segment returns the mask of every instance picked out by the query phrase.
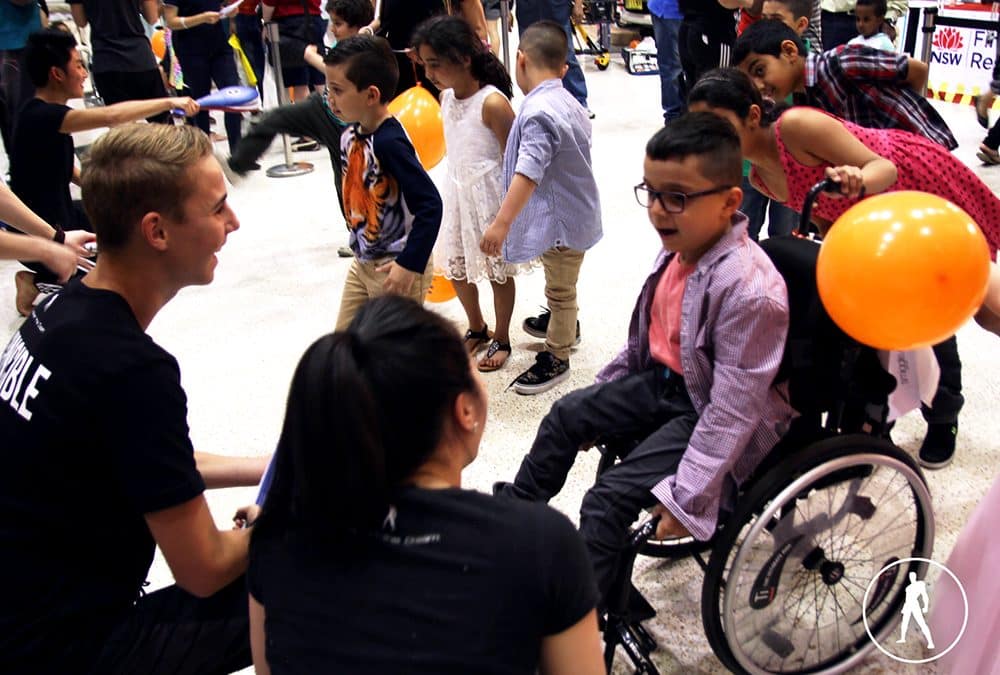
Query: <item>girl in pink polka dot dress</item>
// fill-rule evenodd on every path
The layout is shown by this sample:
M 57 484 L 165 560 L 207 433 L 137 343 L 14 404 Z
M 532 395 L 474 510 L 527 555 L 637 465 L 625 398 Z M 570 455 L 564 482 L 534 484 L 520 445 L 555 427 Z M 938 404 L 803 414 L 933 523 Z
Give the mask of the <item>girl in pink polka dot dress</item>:
M 812 108 L 797 107 L 784 110 L 774 123 L 764 111 L 761 96 L 745 74 L 735 69 L 720 69 L 707 74 L 693 87 L 689 97 L 689 110 L 712 112 L 728 119 L 740 134 L 742 154 L 752 164 L 751 181 L 764 194 L 801 213 L 806 196 L 811 186 L 827 177 L 840 184 L 839 193 L 822 193 L 813 206 L 812 219 L 823 233 L 843 213 L 865 195 L 900 190 L 919 190 L 943 197 L 966 211 L 982 229 L 994 260 L 1000 243 L 1000 200 L 976 174 L 942 146 L 922 136 L 895 129 L 867 129 Z M 983 308 L 977 318 L 984 326 L 1000 334 L 1000 268 L 992 264 L 990 286 Z

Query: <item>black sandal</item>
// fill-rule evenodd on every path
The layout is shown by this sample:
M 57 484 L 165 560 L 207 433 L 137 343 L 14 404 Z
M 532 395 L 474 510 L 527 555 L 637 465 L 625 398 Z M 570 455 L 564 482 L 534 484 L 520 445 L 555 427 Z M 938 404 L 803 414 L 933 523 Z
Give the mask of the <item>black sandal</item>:
M 488 328 L 488 325 L 484 325 L 480 331 L 475 331 L 468 329 L 464 337 L 465 347 L 469 355 L 475 354 L 483 348 L 492 336 Z
M 504 343 L 494 339 L 490 344 L 484 356 L 479 362 L 477 367 L 480 373 L 485 373 L 494 372 L 501 369 L 506 363 L 512 351 L 510 343 Z M 485 366 L 483 362 L 494 357 L 498 352 L 505 352 L 509 355 L 499 366 Z

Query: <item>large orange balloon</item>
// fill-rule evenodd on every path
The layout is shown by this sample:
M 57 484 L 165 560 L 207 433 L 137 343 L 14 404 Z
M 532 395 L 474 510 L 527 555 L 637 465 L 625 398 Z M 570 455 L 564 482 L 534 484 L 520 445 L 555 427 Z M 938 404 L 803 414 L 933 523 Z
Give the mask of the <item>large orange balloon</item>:
M 389 104 L 388 109 L 402 124 L 413 144 L 421 164 L 426 170 L 430 170 L 442 160 L 446 152 L 442 117 L 439 103 L 429 92 L 418 84 L 402 93 Z
M 163 30 L 155 30 L 150 40 L 153 53 L 156 57 L 158 61 L 164 58 L 166 51 L 165 35 Z
M 950 336 L 977 311 L 985 296 L 990 269 L 989 247 L 979 227 L 967 213 L 942 197 L 916 191 L 900 191 L 873 196 L 854 205 L 835 222 L 820 249 L 816 278 L 821 299 L 830 316 L 847 333 L 860 342 L 883 350 L 904 350 L 936 344 Z
M 457 295 L 452 281 L 440 274 L 435 274 L 425 296 L 427 301 L 438 303 L 449 301 Z

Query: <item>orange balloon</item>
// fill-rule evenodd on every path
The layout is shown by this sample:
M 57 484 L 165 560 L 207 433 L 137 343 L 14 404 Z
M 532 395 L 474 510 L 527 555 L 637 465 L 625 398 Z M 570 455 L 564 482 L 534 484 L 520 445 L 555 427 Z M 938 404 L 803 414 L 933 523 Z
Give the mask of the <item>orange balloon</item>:
M 435 303 L 440 303 L 448 301 L 456 297 L 456 292 L 453 283 L 447 278 L 440 274 L 434 274 L 432 282 L 426 294 L 426 300 Z
M 388 105 L 388 109 L 402 124 L 415 148 L 418 158 L 425 169 L 430 170 L 442 160 L 446 152 L 442 117 L 439 103 L 429 92 L 418 84 L 402 93 Z
M 850 336 L 862 343 L 879 349 L 900 351 L 937 344 L 955 333 L 979 308 L 985 296 L 991 264 L 987 242 L 979 227 L 965 211 L 941 197 L 918 191 L 899 191 L 872 196 L 854 205 L 835 222 L 820 249 L 817 267 L 817 280 L 820 297 L 831 318 Z
M 166 45 L 164 31 L 162 30 L 155 30 L 150 40 L 151 42 L 152 51 L 158 60 L 162 60 L 166 53 Z

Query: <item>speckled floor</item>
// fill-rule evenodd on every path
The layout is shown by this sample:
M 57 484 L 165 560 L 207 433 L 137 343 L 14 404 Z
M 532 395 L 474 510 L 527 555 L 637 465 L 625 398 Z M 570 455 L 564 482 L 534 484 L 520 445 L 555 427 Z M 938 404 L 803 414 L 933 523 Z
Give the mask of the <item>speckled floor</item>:
M 342 283 L 350 261 L 337 257 L 336 249 L 346 238 L 325 151 L 299 155 L 315 165 L 315 172 L 299 178 L 270 179 L 261 172 L 231 192 L 231 201 L 243 224 L 222 252 L 215 282 L 209 287 L 183 290 L 156 318 L 149 332 L 179 359 L 189 400 L 191 434 L 198 449 L 226 454 L 262 455 L 271 452 L 278 434 L 290 375 L 305 346 L 334 326 Z M 579 285 L 583 341 L 572 357 L 572 378 L 564 387 L 531 398 L 504 391 L 509 381 L 530 364 L 541 344 L 520 331 L 520 322 L 543 302 L 541 273 L 519 279 L 513 336 L 515 350 L 505 370 L 486 376 L 492 410 L 478 460 L 465 471 L 465 487 L 487 491 L 494 480 L 512 478 L 540 420 L 559 395 L 590 383 L 595 373 L 623 343 L 634 299 L 660 244 L 630 190 L 640 179 L 644 144 L 660 123 L 658 79 L 628 75 L 617 58 L 605 73 L 586 63 L 594 119 L 594 166 L 601 192 L 605 237 L 585 259 Z M 964 521 L 994 479 L 1000 427 L 993 417 L 998 385 L 992 376 L 1000 362 L 996 339 L 970 323 L 959 332 L 959 346 L 964 363 L 966 404 L 962 414 L 957 455 L 953 465 L 928 475 L 938 520 L 934 559 L 944 562 Z M 691 560 L 668 565 L 641 558 L 636 567 L 635 581 L 661 613 L 646 625 L 660 646 L 654 657 L 662 673 L 724 673 L 704 638 L 699 611 L 701 572 Z M 963 145 L 955 152 L 995 188 L 1000 187 L 1000 168 L 981 168 L 973 155 L 982 134 L 971 109 L 945 104 L 939 106 Z M 593 480 L 596 454 L 582 454 L 554 506 L 576 519 L 581 497 Z M 21 323 L 13 308 L 13 262 L 0 263 L 0 328 L 7 337 Z M 253 489 L 213 491 L 209 499 L 219 524 L 226 527 L 235 508 L 254 499 Z M 912 453 L 918 448 L 925 427 L 919 415 L 910 415 L 896 426 L 895 442 Z M 876 654 L 854 672 L 911 673 L 922 667 L 902 665 Z M 159 557 L 150 575 L 155 587 L 170 582 L 170 572 Z M 434 307 L 464 328 L 460 306 L 454 301 Z M 278 143 L 262 161 L 265 167 L 281 161 Z M 620 657 L 615 672 L 627 672 Z M 443 166 L 432 173 L 440 181 Z

